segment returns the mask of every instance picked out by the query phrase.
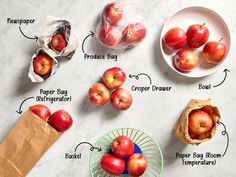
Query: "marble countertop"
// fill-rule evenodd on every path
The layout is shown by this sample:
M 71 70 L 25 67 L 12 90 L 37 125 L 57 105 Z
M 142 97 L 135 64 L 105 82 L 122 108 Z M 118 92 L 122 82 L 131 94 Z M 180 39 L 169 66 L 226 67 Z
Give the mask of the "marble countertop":
M 236 176 L 235 164 L 236 158 L 235 154 L 236 144 L 236 122 L 234 112 L 236 100 L 236 68 L 235 56 L 236 46 L 236 5 L 234 0 L 197 0 L 155 0 L 151 1 L 135 0 L 124 1 L 133 6 L 144 19 L 148 28 L 148 34 L 145 40 L 137 47 L 120 54 L 118 61 L 102 61 L 84 60 L 81 48 L 82 42 L 90 30 L 94 30 L 97 18 L 104 5 L 110 1 L 104 0 L 89 0 L 85 1 L 79 0 L 64 1 L 60 0 L 41 0 L 37 1 L 29 0 L 15 1 L 1 0 L 0 5 L 0 33 L 0 46 L 1 50 L 0 55 L 0 100 L 1 105 L 0 112 L 0 141 L 4 138 L 20 116 L 16 113 L 20 103 L 27 97 L 37 95 L 40 88 L 47 89 L 66 88 L 73 101 L 69 103 L 55 103 L 50 107 L 67 109 L 75 119 L 72 128 L 68 131 L 54 144 L 29 173 L 26 177 L 72 177 L 76 176 L 89 177 L 89 159 L 90 151 L 85 146 L 81 147 L 82 159 L 78 160 L 64 160 L 64 152 L 72 152 L 74 148 L 79 142 L 86 141 L 93 143 L 104 134 L 112 129 L 122 127 L 131 127 L 143 130 L 152 136 L 158 143 L 163 151 L 164 165 L 163 177 L 231 177 Z M 177 11 L 187 6 L 202 6 L 210 8 L 216 11 L 225 19 L 231 32 L 232 45 L 227 60 L 219 71 L 210 76 L 199 79 L 186 78 L 175 73 L 164 61 L 160 52 L 159 39 L 161 29 L 166 19 Z M 43 33 L 44 23 L 46 15 L 59 16 L 71 21 L 79 42 L 78 48 L 72 60 L 67 62 L 62 62 L 58 72 L 50 79 L 44 83 L 38 84 L 31 83 L 27 76 L 30 58 L 37 48 L 33 41 L 25 39 L 20 33 L 17 25 L 10 25 L 6 23 L 7 18 L 32 18 L 37 20 L 33 25 L 24 26 L 25 34 L 39 35 Z M 213 103 L 219 107 L 222 115 L 222 120 L 225 124 L 230 136 L 230 144 L 225 157 L 218 160 L 216 166 L 184 166 L 175 157 L 176 152 L 188 153 L 195 152 L 203 153 L 207 152 L 222 153 L 225 148 L 225 138 L 221 134 L 222 126 L 212 140 L 197 147 L 185 145 L 174 137 L 172 129 L 180 113 L 191 98 L 204 99 L 211 98 Z M 104 108 L 96 108 L 87 101 L 87 93 L 90 86 L 97 81 L 106 68 L 120 65 L 128 74 L 144 72 L 149 74 L 155 84 L 174 87 L 171 92 L 161 92 L 133 93 L 134 103 L 128 111 L 119 113 L 113 110 L 108 103 Z M 222 86 L 208 91 L 204 90 L 198 90 L 198 83 L 219 83 L 224 77 L 223 70 L 226 68 L 230 70 L 226 81 Z M 86 41 L 86 50 L 90 52 L 104 52 L 103 48 L 97 44 L 95 38 Z M 135 83 L 144 84 L 148 81 L 144 79 L 137 81 L 128 78 L 125 86 L 128 90 Z M 24 105 L 24 109 L 35 101 L 30 100 Z

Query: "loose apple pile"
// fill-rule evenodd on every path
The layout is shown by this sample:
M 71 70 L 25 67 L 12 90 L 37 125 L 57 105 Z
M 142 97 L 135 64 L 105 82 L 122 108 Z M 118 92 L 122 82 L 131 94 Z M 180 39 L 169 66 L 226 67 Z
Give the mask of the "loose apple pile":
M 30 107 L 29 110 L 40 118 L 45 121 L 50 125 L 56 130 L 59 132 L 63 132 L 69 129 L 71 126 L 73 122 L 73 120 L 71 116 L 67 112 L 63 110 L 59 110 L 55 112 L 52 115 L 50 109 L 46 106 L 41 104 L 37 104 L 35 105 Z
M 211 132 L 214 124 L 213 120 L 209 113 L 205 112 L 207 111 L 203 109 L 195 110 L 192 111 L 189 115 L 188 127 L 189 129 L 189 134 L 192 139 L 199 139 L 199 136 L 204 136 L 204 134 Z
M 124 83 L 126 79 L 126 75 L 124 71 L 120 68 L 116 67 L 114 67 L 106 70 L 103 75 L 103 80 L 104 84 L 102 83 L 95 83 L 89 90 L 89 94 L 88 92 L 90 102 L 96 105 L 103 105 L 107 103 L 109 99 L 112 106 L 117 110 L 127 110 L 132 105 L 133 99 L 131 93 L 127 90 L 123 88 L 120 88 Z M 108 89 L 112 89 L 112 93 L 110 95 L 110 90 Z
M 205 24 L 194 24 L 188 27 L 187 32 L 182 29 L 178 27 L 174 27 L 167 31 L 163 38 L 164 43 L 167 48 L 172 51 L 179 50 L 173 58 L 173 62 L 176 69 L 183 73 L 191 71 L 199 66 L 200 61 L 199 57 L 194 50 L 203 46 L 202 52 L 204 61 L 208 64 L 216 65 L 220 63 L 226 57 L 227 49 L 227 45 L 222 42 L 223 38 L 218 41 L 208 41 L 209 37 L 209 31 Z M 186 44 L 188 47 L 190 48 L 186 48 Z
M 127 167 L 127 170 L 128 174 L 133 177 L 138 177 L 142 175 L 145 171 L 147 167 L 148 163 L 147 159 L 144 154 L 138 153 L 134 153 L 135 149 L 135 146 L 131 139 L 126 136 L 120 136 L 116 138 L 112 141 L 111 148 L 111 154 L 104 154 L 100 162 L 101 168 L 109 174 L 111 175 L 118 176 L 123 174 Z
M 101 27 L 98 30 L 98 35 L 97 35 L 100 42 L 107 47 L 112 48 L 124 48 L 131 47 L 140 42 L 145 38 L 146 34 L 146 29 L 143 23 L 138 20 L 128 21 L 129 18 L 127 13 L 126 8 L 122 3 L 118 2 L 114 2 L 105 6 L 102 15 Z

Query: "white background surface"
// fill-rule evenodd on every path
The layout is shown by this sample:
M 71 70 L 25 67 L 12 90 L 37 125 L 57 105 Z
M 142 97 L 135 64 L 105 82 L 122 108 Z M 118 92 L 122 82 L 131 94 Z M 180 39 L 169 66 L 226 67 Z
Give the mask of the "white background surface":
M 73 96 L 73 101 L 69 103 L 56 103 L 50 106 L 54 110 L 61 108 L 68 110 L 74 118 L 73 127 L 62 136 L 49 150 L 29 173 L 28 177 L 71 177 L 75 176 L 84 177 L 89 177 L 89 148 L 85 146 L 81 147 L 82 160 L 64 160 L 64 152 L 73 152 L 75 146 L 82 141 L 88 141 L 93 143 L 106 132 L 114 128 L 125 127 L 131 127 L 140 129 L 151 135 L 159 144 L 163 151 L 164 159 L 164 177 L 236 177 L 235 163 L 236 159 L 235 153 L 236 145 L 235 111 L 236 95 L 235 91 L 236 87 L 235 79 L 236 75 L 235 63 L 236 37 L 236 3 L 232 0 L 200 0 L 196 1 L 192 0 L 155 0 L 151 1 L 135 0 L 124 1 L 135 7 L 138 14 L 142 15 L 145 20 L 148 30 L 146 39 L 137 47 L 119 55 L 118 61 L 92 61 L 84 60 L 81 49 L 81 43 L 90 30 L 94 30 L 97 17 L 103 7 L 108 1 L 89 0 L 85 1 L 79 0 L 64 1 L 60 0 L 47 1 L 21 0 L 23 1 L 4 0 L 0 1 L 0 69 L 0 105 L 0 139 L 3 139 L 19 117 L 16 113 L 20 103 L 27 97 L 37 95 L 40 88 L 49 89 L 59 88 L 68 90 L 69 94 Z M 180 9 L 195 5 L 211 8 L 223 16 L 228 25 L 231 32 L 232 44 L 230 53 L 222 69 L 208 77 L 200 79 L 188 79 L 173 72 L 163 59 L 160 52 L 159 39 L 161 29 L 166 19 Z M 30 58 L 37 48 L 36 44 L 32 41 L 25 39 L 20 33 L 17 25 L 7 25 L 7 18 L 36 18 L 35 24 L 23 28 L 26 34 L 39 35 L 43 33 L 45 15 L 52 15 L 66 18 L 72 22 L 79 41 L 79 46 L 75 55 L 71 61 L 62 63 L 57 73 L 47 82 L 40 84 L 32 84 L 27 77 Z M 175 138 L 172 133 L 172 128 L 180 113 L 191 98 L 205 99 L 209 98 L 221 109 L 222 121 L 226 124 L 230 137 L 230 145 L 226 156 L 218 161 L 216 166 L 187 167 L 181 165 L 181 161 L 175 159 L 175 152 L 190 153 L 194 151 L 201 153 L 207 152 L 222 153 L 225 148 L 225 137 L 221 137 L 221 126 L 214 138 L 210 141 L 197 147 L 187 146 Z M 128 111 L 119 113 L 113 110 L 109 104 L 102 108 L 94 108 L 87 100 L 87 92 L 90 86 L 98 80 L 106 68 L 119 65 L 129 74 L 147 73 L 151 76 L 154 84 L 161 86 L 173 86 L 172 91 L 167 93 L 154 92 L 140 93 L 133 93 L 134 101 L 133 106 Z M 198 90 L 198 83 L 206 84 L 210 83 L 214 85 L 220 83 L 224 78 L 223 68 L 229 69 L 228 78 L 222 86 L 209 91 Z M 103 48 L 99 46 L 95 38 L 86 41 L 86 49 L 88 53 L 103 52 Z M 147 85 L 148 81 L 144 78 L 138 81 L 128 78 L 124 87 L 130 89 L 131 85 Z M 24 109 L 35 102 L 31 100 L 24 105 Z

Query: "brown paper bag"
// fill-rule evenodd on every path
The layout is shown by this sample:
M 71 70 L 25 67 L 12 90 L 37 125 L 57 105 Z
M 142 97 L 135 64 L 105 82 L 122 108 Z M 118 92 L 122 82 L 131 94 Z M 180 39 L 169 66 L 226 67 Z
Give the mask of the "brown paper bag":
M 23 177 L 27 175 L 27 174 L 33 167 L 41 157 L 55 141 L 59 138 L 61 134 L 55 130 L 46 122 L 41 119 L 35 115 L 29 110 L 19 119 L 19 120 L 0 145 L 0 177 Z
M 176 123 L 173 130 L 177 138 L 178 138 L 184 142 L 190 144 L 197 145 L 207 141 L 211 139 L 214 135 L 216 131 L 217 127 L 217 123 L 220 119 L 220 113 L 217 107 L 212 104 L 210 100 L 211 99 L 205 100 L 194 100 L 194 99 L 190 101 L 182 113 L 179 119 Z M 213 121 L 214 124 L 212 129 L 210 132 L 203 135 L 199 136 L 194 139 L 191 138 L 189 133 L 188 122 L 189 115 L 193 110 L 197 110 L 198 109 L 202 109 L 206 112 L 212 117 Z

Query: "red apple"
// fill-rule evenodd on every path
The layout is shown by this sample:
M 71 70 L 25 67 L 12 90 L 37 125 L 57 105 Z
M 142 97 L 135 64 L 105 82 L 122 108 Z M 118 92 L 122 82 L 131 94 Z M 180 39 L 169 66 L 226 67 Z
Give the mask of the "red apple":
M 134 144 L 131 139 L 126 136 L 120 136 L 116 138 L 113 141 L 111 146 L 112 152 L 116 157 L 123 158 L 127 157 L 133 154 L 134 152 Z
M 197 135 L 202 135 L 211 131 L 213 126 L 213 121 L 210 115 L 204 111 L 200 110 L 195 110 L 191 112 L 189 116 L 189 124 L 188 126 L 191 131 L 192 132 Z
M 60 52 L 65 48 L 67 44 L 63 34 L 59 33 L 58 33 L 54 35 L 51 40 L 51 47 L 55 50 L 59 52 Z
M 50 109 L 46 106 L 41 104 L 37 104 L 35 105 L 34 105 L 29 108 L 31 112 L 32 112 L 45 121 L 47 121 L 51 114 Z
M 89 90 L 89 99 L 91 103 L 98 105 L 104 105 L 108 101 L 110 97 L 110 93 L 108 89 L 105 85 L 100 83 L 97 83 L 93 85 Z
M 115 89 L 121 87 L 124 83 L 126 79 L 126 75 L 124 71 L 121 68 L 115 67 L 111 68 L 110 68 L 105 71 L 103 75 L 103 80 L 106 86 L 111 89 Z
M 62 110 L 59 110 L 55 112 L 49 117 L 48 122 L 51 126 L 59 132 L 63 132 L 69 129 L 71 126 L 73 122 L 73 120 L 71 116 L 66 111 Z
M 99 33 L 99 38 L 101 42 L 105 45 L 109 47 L 115 47 L 117 46 L 121 39 L 121 35 L 118 28 L 115 27 L 107 24 L 105 25 L 101 28 L 101 29 Z
M 227 52 L 227 46 L 223 43 L 221 42 L 222 38 L 221 40 L 217 42 L 215 41 L 211 41 L 206 43 L 203 49 L 203 56 L 206 62 L 210 64 L 217 64 L 221 62 L 225 57 Z
M 130 92 L 122 88 L 118 88 L 117 90 L 113 91 L 110 97 L 110 101 L 113 107 L 118 110 L 127 110 L 131 105 L 133 101 L 133 100 L 132 96 Z
M 195 24 L 190 26 L 187 31 L 186 36 L 187 34 L 187 43 L 190 48 L 198 48 L 202 46 L 208 41 L 209 35 L 209 31 L 207 27 L 205 26 L 205 22 L 203 25 L 199 24 Z
M 175 55 L 173 59 L 174 65 L 176 68 L 177 69 L 182 72 L 189 72 L 195 68 L 198 67 L 199 63 L 199 58 L 192 50 L 188 49 L 182 49 L 178 51 L 176 55 Z
M 118 176 L 122 174 L 125 168 L 125 161 L 122 159 L 121 159 L 109 154 L 104 154 L 100 162 L 101 168 L 105 171 L 111 175 L 113 175 Z
M 144 25 L 140 23 L 137 23 L 133 24 L 128 24 L 126 28 L 124 29 L 123 34 L 123 38 L 124 42 L 128 44 L 129 45 L 133 45 L 141 41 L 145 38 L 146 34 L 146 29 Z
M 33 61 L 34 72 L 39 75 L 42 76 L 44 76 L 50 74 L 52 70 L 53 63 L 53 59 L 47 55 L 42 53 L 38 55 Z
M 124 11 L 123 10 L 122 4 L 118 2 L 114 2 L 109 4 L 104 8 L 103 17 L 103 19 L 106 23 L 106 21 L 112 25 L 117 25 L 118 22 L 122 19 Z
M 163 39 L 164 43 L 167 48 L 171 50 L 175 50 L 183 48 L 187 43 L 187 37 L 185 31 L 183 29 L 176 27 L 174 28 L 173 28 L 168 31 L 167 32 L 164 36 Z
M 136 153 L 129 157 L 129 158 L 127 162 L 127 169 L 130 176 L 134 177 L 138 177 L 142 175 L 145 171 L 147 167 L 148 163 L 147 159 L 146 158 L 143 154 Z

